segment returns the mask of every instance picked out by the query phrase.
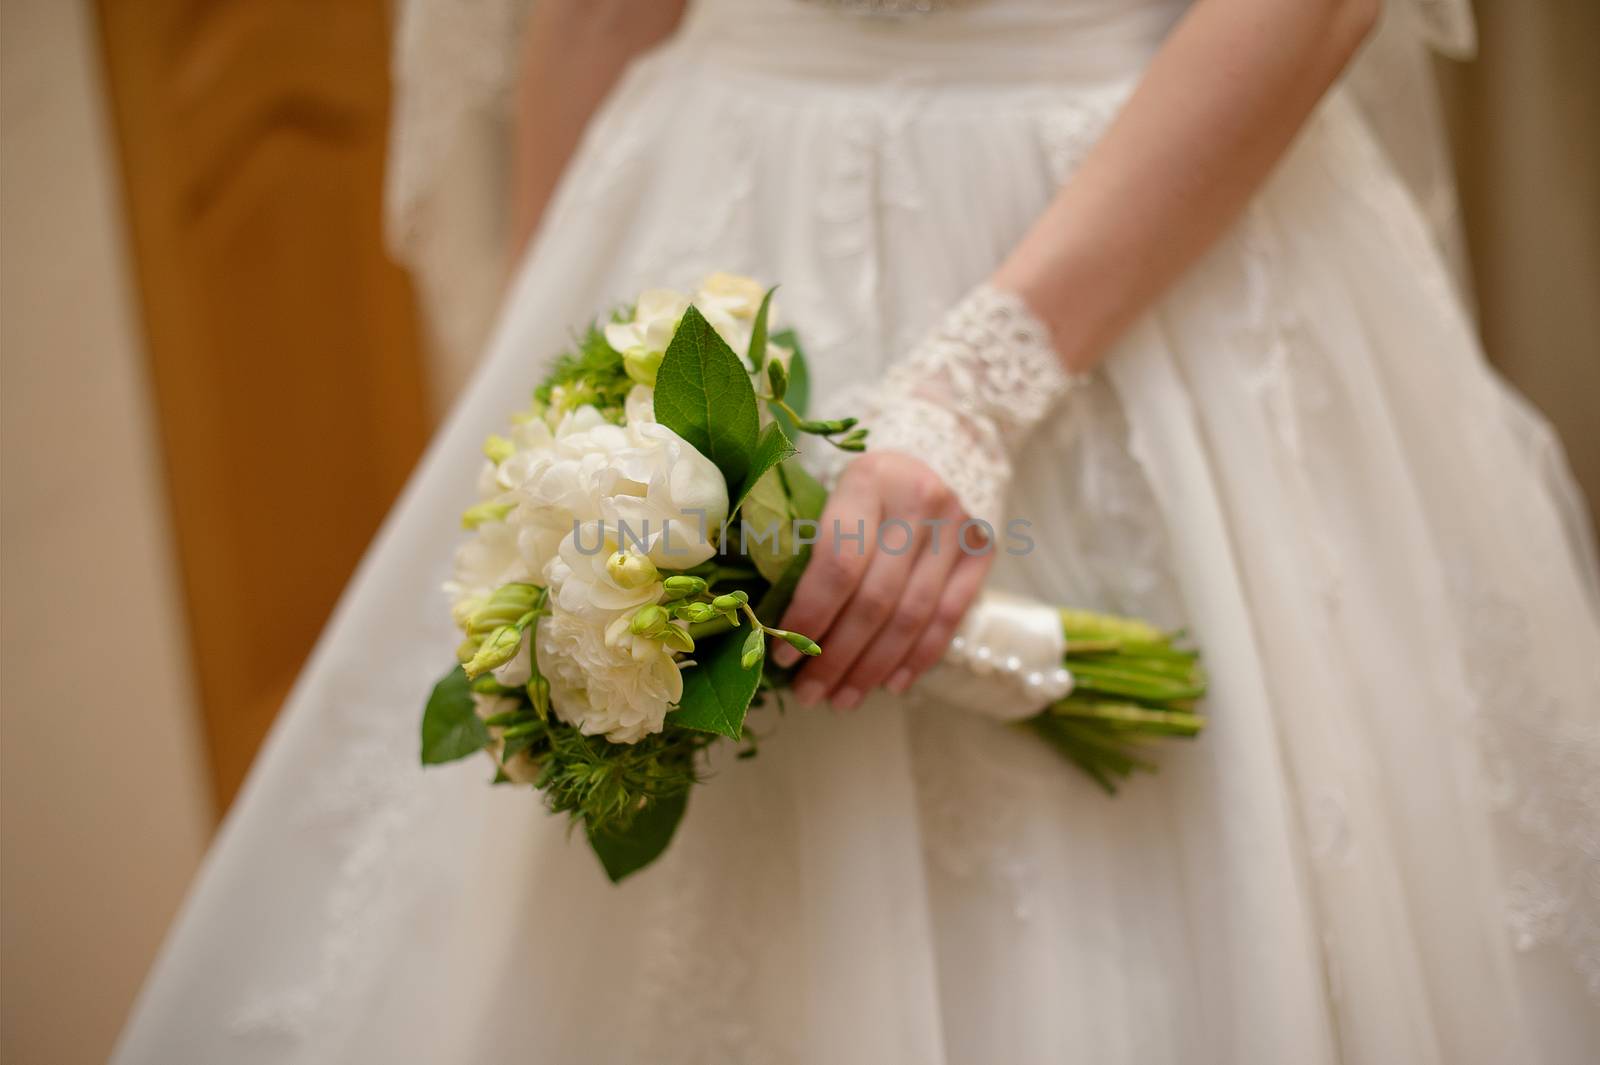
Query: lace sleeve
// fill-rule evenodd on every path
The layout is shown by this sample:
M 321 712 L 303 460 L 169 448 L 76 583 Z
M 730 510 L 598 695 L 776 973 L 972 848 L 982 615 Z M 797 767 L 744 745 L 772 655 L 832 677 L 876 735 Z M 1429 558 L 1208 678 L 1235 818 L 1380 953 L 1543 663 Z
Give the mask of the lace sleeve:
M 985 284 L 972 291 L 903 361 L 891 368 L 869 415 L 871 449 L 903 452 L 921 459 L 943 478 L 970 516 L 1001 528 L 1001 509 L 1012 474 L 1012 458 L 1026 436 L 1073 383 L 1052 347 L 1047 329 L 1017 296 Z

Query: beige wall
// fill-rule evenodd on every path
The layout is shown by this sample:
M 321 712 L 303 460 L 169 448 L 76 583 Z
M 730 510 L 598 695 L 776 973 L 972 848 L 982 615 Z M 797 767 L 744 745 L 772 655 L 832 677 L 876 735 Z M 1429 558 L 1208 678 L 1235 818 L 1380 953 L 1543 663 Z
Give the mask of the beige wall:
M 1444 87 L 1485 348 L 1503 371 L 1555 424 L 1595 516 L 1600 514 L 1600 424 L 1594 413 L 1600 398 L 1600 68 L 1593 51 L 1600 38 L 1600 3 L 1591 0 L 1477 0 L 1480 52 L 1472 64 L 1443 64 Z
M 11 1065 L 72 1065 L 104 1060 L 201 853 L 213 819 L 205 792 L 141 353 L 136 338 L 90 10 L 85 0 L 0 0 L 0 598 L 0 1058 Z

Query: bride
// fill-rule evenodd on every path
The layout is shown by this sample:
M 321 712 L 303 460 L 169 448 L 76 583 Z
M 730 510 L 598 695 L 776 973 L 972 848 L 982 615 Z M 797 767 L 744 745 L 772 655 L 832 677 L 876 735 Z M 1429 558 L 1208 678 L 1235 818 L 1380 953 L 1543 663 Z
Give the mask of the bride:
M 1386 152 L 1360 105 L 1414 106 L 1411 89 L 1359 94 L 1340 78 L 1375 20 L 1377 0 L 708 0 L 539 1 L 522 30 L 521 217 L 538 233 L 520 259 L 481 367 L 362 566 L 224 828 L 123 1036 L 118 1065 L 279 1062 L 1106 1063 L 1579 1063 L 1600 1047 L 1600 612 L 1581 508 L 1550 429 L 1487 367 L 1437 241 L 1409 137 Z M 616 889 L 528 792 L 487 788 L 481 773 L 416 768 L 417 704 L 455 642 L 441 598 L 476 450 L 583 318 L 652 285 L 686 286 L 713 269 L 781 282 L 785 316 L 805 330 L 816 395 L 844 410 L 871 398 L 875 448 L 844 469 L 830 507 L 846 523 L 958 513 L 1028 518 L 1040 549 L 985 566 L 931 550 L 812 568 L 790 619 L 832 650 L 805 669 L 798 697 L 853 712 L 790 711 L 756 760 L 719 765 L 660 863 Z M 1109 800 L 1025 736 L 904 693 L 983 581 L 1188 627 L 1212 671 L 1209 732 Z M 456 155 L 462 107 L 503 81 L 510 3 L 410 0 L 402 30 L 402 116 L 394 181 L 401 228 L 436 280 L 469 279 L 466 224 L 437 213 L 437 174 Z M 1463 11 L 1438 1 L 1387 15 L 1407 36 L 1470 37 Z

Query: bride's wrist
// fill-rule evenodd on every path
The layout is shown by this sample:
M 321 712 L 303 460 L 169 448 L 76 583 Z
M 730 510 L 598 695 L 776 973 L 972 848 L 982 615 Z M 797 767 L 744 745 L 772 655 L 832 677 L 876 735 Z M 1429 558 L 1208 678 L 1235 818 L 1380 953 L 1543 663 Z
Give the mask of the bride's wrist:
M 912 454 L 931 466 L 956 494 L 969 514 L 998 527 L 1000 505 L 1011 480 L 1013 456 L 1029 433 L 1074 381 L 1054 351 L 1047 327 L 1018 295 L 987 283 L 975 287 L 886 377 L 882 407 L 870 421 L 869 447 Z
M 1010 294 L 1020 301 L 1042 328 L 1065 373 L 1071 376 L 1085 374 L 1092 368 L 1095 360 L 1094 350 L 1089 337 L 1083 335 L 1084 321 L 1082 315 L 1073 315 L 1060 296 L 1059 287 L 1046 283 L 1042 273 L 1013 258 L 1005 261 L 990 278 L 988 284 L 997 291 Z

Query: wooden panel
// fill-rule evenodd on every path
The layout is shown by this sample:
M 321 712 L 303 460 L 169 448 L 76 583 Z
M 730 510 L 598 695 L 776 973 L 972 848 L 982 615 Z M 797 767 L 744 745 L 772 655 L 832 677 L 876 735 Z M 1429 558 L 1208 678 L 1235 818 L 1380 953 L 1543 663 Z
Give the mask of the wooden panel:
M 98 0 L 102 33 L 189 618 L 219 809 L 230 800 L 339 592 L 419 452 L 426 430 L 418 334 L 406 279 L 381 253 L 380 195 L 387 116 L 387 15 L 384 0 Z

